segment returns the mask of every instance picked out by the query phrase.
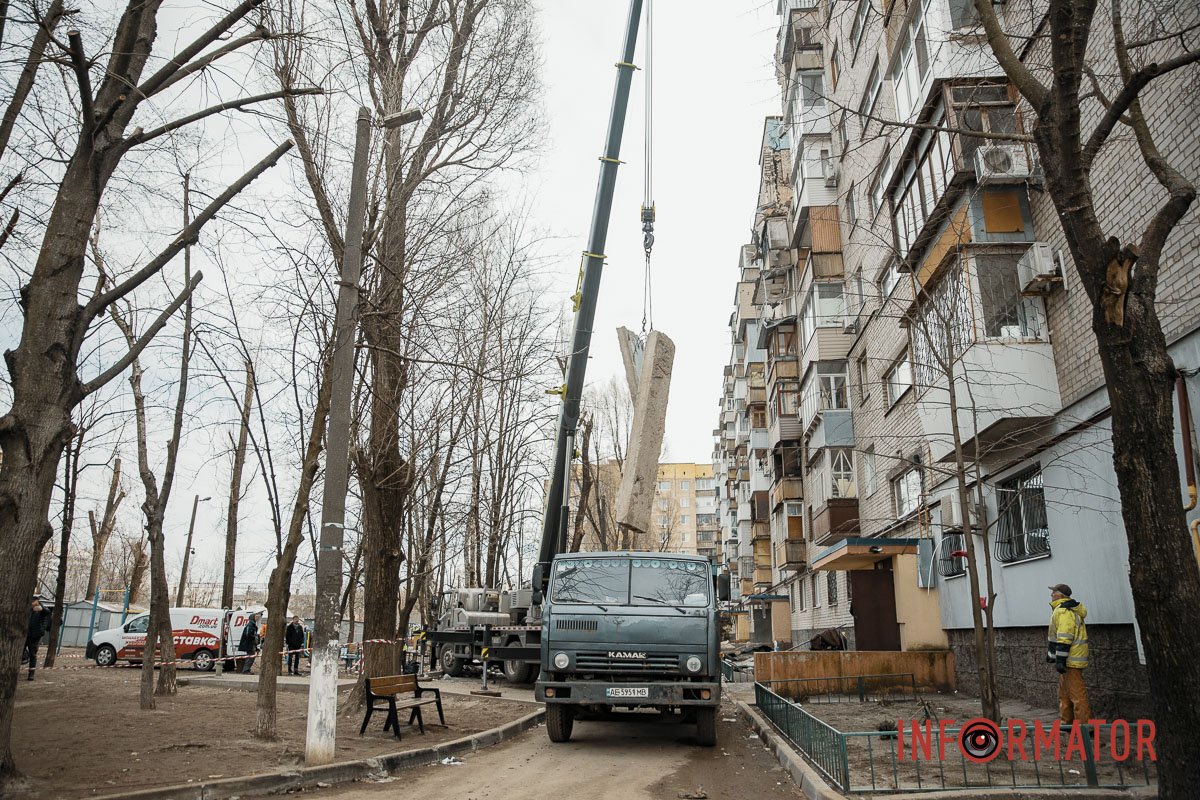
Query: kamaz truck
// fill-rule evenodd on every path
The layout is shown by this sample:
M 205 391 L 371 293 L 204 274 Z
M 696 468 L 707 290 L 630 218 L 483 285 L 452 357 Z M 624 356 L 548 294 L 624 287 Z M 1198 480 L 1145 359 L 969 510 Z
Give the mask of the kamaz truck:
M 544 598 L 541 646 L 541 675 L 535 686 L 536 698 L 547 704 L 547 731 L 552 742 L 568 742 L 576 719 L 620 719 L 620 711 L 655 709 L 666 719 L 696 724 L 696 742 L 707 747 L 716 744 L 716 720 L 720 698 L 718 597 L 727 594 L 728 583 L 718 579 L 708 558 L 681 554 L 601 552 L 562 554 L 552 561 L 548 591 Z

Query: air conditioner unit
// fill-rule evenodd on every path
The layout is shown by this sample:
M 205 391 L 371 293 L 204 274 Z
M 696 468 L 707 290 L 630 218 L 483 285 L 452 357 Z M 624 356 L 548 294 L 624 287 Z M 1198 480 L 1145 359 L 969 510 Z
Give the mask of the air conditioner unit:
M 1029 179 L 1033 172 L 1031 159 L 1024 146 L 1017 144 L 991 144 L 979 146 L 975 153 L 975 168 L 976 178 L 979 184 L 1020 182 Z
M 952 491 L 942 496 L 940 504 L 941 512 L 941 524 L 943 530 L 961 530 L 965 524 L 959 496 L 957 491 Z M 976 523 L 974 509 L 970 508 L 970 523 L 972 528 L 978 527 Z
M 837 165 L 833 165 L 826 170 L 824 181 L 824 185 L 828 188 L 835 188 L 837 187 L 840 174 L 840 170 Z
M 1036 241 L 1020 258 L 1017 265 L 1019 282 L 1022 294 L 1039 294 L 1048 292 L 1062 283 L 1062 277 L 1054 255 L 1053 248 L 1048 244 Z

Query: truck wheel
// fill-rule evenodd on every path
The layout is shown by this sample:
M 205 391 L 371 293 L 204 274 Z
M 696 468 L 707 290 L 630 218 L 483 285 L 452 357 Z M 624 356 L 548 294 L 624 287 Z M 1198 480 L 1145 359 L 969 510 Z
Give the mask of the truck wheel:
M 503 664 L 504 675 L 508 683 L 513 684 L 528 684 L 533 682 L 538 665 L 521 661 L 505 660 Z M 513 642 L 509 642 L 507 646 L 519 646 L 519 640 L 515 640 Z
M 95 653 L 95 661 L 98 666 L 105 667 L 114 665 L 116 661 L 116 650 L 110 645 L 105 644 L 100 646 Z
M 574 719 L 570 706 L 555 703 L 546 705 L 546 717 L 547 731 L 551 741 L 557 743 L 569 742 L 572 733 Z
M 193 668 L 198 671 L 207 672 L 212 670 L 214 666 L 213 655 L 211 652 L 205 649 L 200 649 L 195 652 L 193 658 Z
M 698 745 L 706 747 L 714 746 L 717 741 L 717 733 L 716 726 L 718 709 L 714 707 L 702 707 L 696 709 L 696 739 Z
M 447 644 L 442 647 L 440 654 L 440 663 L 444 673 L 452 677 L 458 677 L 462 675 L 464 664 L 463 660 L 455 656 L 452 645 Z

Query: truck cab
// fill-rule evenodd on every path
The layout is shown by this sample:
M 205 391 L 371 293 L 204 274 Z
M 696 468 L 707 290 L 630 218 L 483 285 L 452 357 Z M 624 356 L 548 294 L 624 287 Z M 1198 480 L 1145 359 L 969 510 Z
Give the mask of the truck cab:
M 547 704 L 547 730 L 552 741 L 568 741 L 576 719 L 621 717 L 623 712 L 654 708 L 669 719 L 696 723 L 698 744 L 710 746 L 716 743 L 716 717 L 720 701 L 718 601 L 729 585 L 718 581 L 708 558 L 692 555 L 636 552 L 566 553 L 553 558 L 542 609 L 541 676 L 535 686 L 536 699 Z

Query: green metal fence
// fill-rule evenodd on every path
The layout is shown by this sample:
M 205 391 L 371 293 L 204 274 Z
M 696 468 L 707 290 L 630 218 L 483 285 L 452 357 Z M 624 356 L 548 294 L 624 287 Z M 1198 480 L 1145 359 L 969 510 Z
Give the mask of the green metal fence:
M 1154 764 L 1136 757 L 1122 762 L 1109 757 L 1114 723 L 1083 727 L 1080 732 L 1085 746 L 1077 758 L 1057 758 L 1045 761 L 1024 758 L 1025 746 L 1005 742 L 995 760 L 982 764 L 969 760 L 957 745 L 960 727 L 944 728 L 945 748 L 937 747 L 938 721 L 930 720 L 929 729 L 933 738 L 927 758 L 918 756 L 909 722 L 907 735 L 902 737 L 894 730 L 841 732 L 789 698 L 791 694 L 813 702 L 827 701 L 830 696 L 857 697 L 836 684 L 837 696 L 811 693 L 821 688 L 818 678 L 801 681 L 772 681 L 755 683 L 756 704 L 764 714 L 831 783 L 844 792 L 900 793 L 925 790 L 954 792 L 969 788 L 1123 788 L 1154 783 Z M 871 700 L 870 688 L 910 688 L 903 675 L 884 676 L 850 676 L 848 687 L 857 688 L 859 677 L 886 679 L 862 682 L 864 701 Z M 1097 762 L 1090 745 L 1094 742 L 1108 743 Z M 1070 742 L 1068 731 L 1064 729 L 1061 742 Z M 1033 746 L 1033 733 L 1029 734 L 1028 748 Z
M 734 683 L 750 683 L 754 682 L 754 675 L 753 666 L 748 669 L 740 668 L 729 661 L 722 659 L 720 663 L 722 676 L 727 682 Z

